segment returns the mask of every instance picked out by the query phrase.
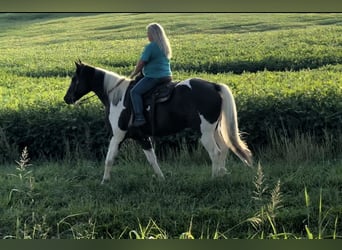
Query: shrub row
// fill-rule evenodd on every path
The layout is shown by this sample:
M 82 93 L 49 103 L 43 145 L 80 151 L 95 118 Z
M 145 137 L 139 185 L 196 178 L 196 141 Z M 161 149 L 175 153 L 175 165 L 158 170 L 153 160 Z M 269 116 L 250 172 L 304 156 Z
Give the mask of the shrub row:
M 75 109 L 66 113 L 61 109 L 52 107 L 48 109 L 40 109 L 34 110 L 28 109 L 15 112 L 2 112 L 0 116 L 3 138 L 7 143 L 1 143 L 0 149 L 1 155 L 14 155 L 9 150 L 17 149 L 21 150 L 26 146 L 29 148 L 31 157 L 65 158 L 75 153 L 91 154 L 93 156 L 98 156 L 103 153 L 107 144 L 109 136 L 108 131 L 105 127 L 103 116 L 98 112 L 97 107 L 86 109 Z
M 0 151 L 3 161 L 12 155 L 14 150 L 20 151 L 23 147 L 28 146 L 32 157 L 55 157 L 62 158 L 77 153 L 102 159 L 106 152 L 110 135 L 109 130 L 104 120 L 104 110 L 99 104 L 88 104 L 84 106 L 72 107 L 53 106 L 43 109 L 22 109 L 16 112 L 3 110 L 0 114 L 1 125 L 0 129 L 1 135 Z M 332 92 L 324 96 L 324 101 L 320 100 L 320 96 L 308 96 L 301 93 L 295 94 L 286 98 L 279 96 L 249 97 L 245 99 L 241 96 L 237 101 L 240 130 L 246 133 L 244 137 L 249 145 L 255 150 L 270 143 L 269 130 L 273 131 L 279 136 L 285 136 L 291 139 L 295 136 L 297 132 L 310 134 L 319 139 L 324 139 L 327 135 L 338 140 L 342 131 L 342 103 L 337 92 Z M 166 148 L 178 148 L 180 142 L 192 145 L 197 142 L 198 136 L 191 131 L 186 131 L 178 135 L 157 139 L 156 143 L 160 153 Z

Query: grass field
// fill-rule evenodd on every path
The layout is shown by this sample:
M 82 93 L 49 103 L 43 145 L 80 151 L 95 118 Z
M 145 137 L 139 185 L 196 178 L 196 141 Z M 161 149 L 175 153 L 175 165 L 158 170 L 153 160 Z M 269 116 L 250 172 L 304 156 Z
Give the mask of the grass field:
M 282 238 L 342 238 L 342 160 L 341 143 L 342 102 L 342 14 L 90 14 L 22 14 L 2 13 L 0 17 L 0 143 L 0 238 L 175 238 Z M 141 150 L 132 142 L 125 143 L 117 165 L 113 168 L 112 179 L 105 187 L 100 185 L 108 137 L 107 132 L 97 129 L 103 125 L 101 104 L 94 99 L 82 106 L 67 106 L 62 99 L 74 70 L 74 61 L 79 58 L 89 63 L 126 75 L 131 72 L 146 41 L 146 24 L 157 21 L 163 24 L 170 38 L 174 54 L 172 61 L 174 79 L 179 80 L 194 76 L 227 84 L 231 87 L 237 102 L 241 128 L 255 155 L 255 169 L 246 168 L 234 156 L 229 156 L 227 164 L 230 175 L 214 180 L 210 179 L 210 162 L 205 151 L 199 146 L 190 154 L 186 148 L 177 155 L 171 151 L 161 160 L 160 165 L 166 176 L 166 182 L 157 181 Z M 102 153 L 89 157 L 94 150 L 92 142 L 95 135 L 103 136 L 94 147 Z M 86 140 L 72 144 L 85 135 Z M 23 150 L 27 145 L 28 155 Z

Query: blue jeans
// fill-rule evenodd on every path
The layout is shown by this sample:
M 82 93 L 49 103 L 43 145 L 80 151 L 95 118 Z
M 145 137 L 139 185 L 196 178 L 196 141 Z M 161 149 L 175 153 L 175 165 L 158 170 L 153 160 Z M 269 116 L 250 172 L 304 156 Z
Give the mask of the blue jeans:
M 140 120 L 144 119 L 143 112 L 143 102 L 142 95 L 146 93 L 160 83 L 160 79 L 158 78 L 154 78 L 144 77 L 130 90 L 130 94 L 132 102 L 134 114 L 135 119 L 139 119 Z

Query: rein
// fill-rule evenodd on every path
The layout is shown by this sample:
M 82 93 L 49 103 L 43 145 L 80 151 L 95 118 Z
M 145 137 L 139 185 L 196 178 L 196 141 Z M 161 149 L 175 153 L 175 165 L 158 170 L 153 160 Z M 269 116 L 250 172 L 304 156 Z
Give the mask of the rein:
M 94 94 L 90 96 L 82 99 L 76 102 L 75 104 L 77 105 L 81 105 L 85 103 L 90 99 L 96 96 L 96 94 Z M 122 78 L 118 83 L 107 92 L 107 96 L 108 95 L 118 87 L 126 78 Z
M 108 95 L 122 83 L 126 78 L 122 78 L 116 85 L 107 92 Z
M 75 105 L 81 105 L 85 103 L 86 103 L 86 101 L 94 97 L 95 96 L 97 95 L 95 94 L 92 95 L 86 98 L 84 98 L 76 102 Z

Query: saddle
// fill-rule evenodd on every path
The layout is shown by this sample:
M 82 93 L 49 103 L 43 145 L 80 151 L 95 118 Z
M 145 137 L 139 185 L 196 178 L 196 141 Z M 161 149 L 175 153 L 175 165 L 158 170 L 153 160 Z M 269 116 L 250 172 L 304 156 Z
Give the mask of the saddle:
M 168 101 L 171 97 L 176 84 L 171 81 L 171 78 L 166 78 L 160 83 L 154 88 L 153 88 L 149 91 L 143 95 L 143 104 L 145 111 L 150 105 L 151 109 L 155 104 L 164 102 Z M 126 92 L 125 102 L 126 106 L 131 106 L 130 90 L 132 89 L 139 80 L 140 79 L 135 79 L 135 81 L 129 85 L 129 86 Z
M 167 81 L 162 82 L 157 86 L 149 91 L 143 95 L 143 99 L 144 107 L 150 106 L 155 104 L 165 102 L 169 100 L 172 95 L 175 86 L 176 85 L 169 80 L 165 80 Z
M 161 81 L 155 88 L 153 88 L 149 91 L 143 95 L 143 106 L 146 113 L 146 111 L 150 114 L 145 118 L 150 121 L 151 127 L 151 129 L 152 137 L 155 133 L 155 107 L 157 103 L 162 103 L 168 101 L 171 97 L 176 85 L 174 82 L 172 82 L 170 77 L 167 77 Z M 140 79 L 139 80 L 139 75 L 129 86 L 126 92 L 124 102 L 126 107 L 129 107 L 128 106 L 132 108 L 132 104 L 130 95 L 130 91 Z

